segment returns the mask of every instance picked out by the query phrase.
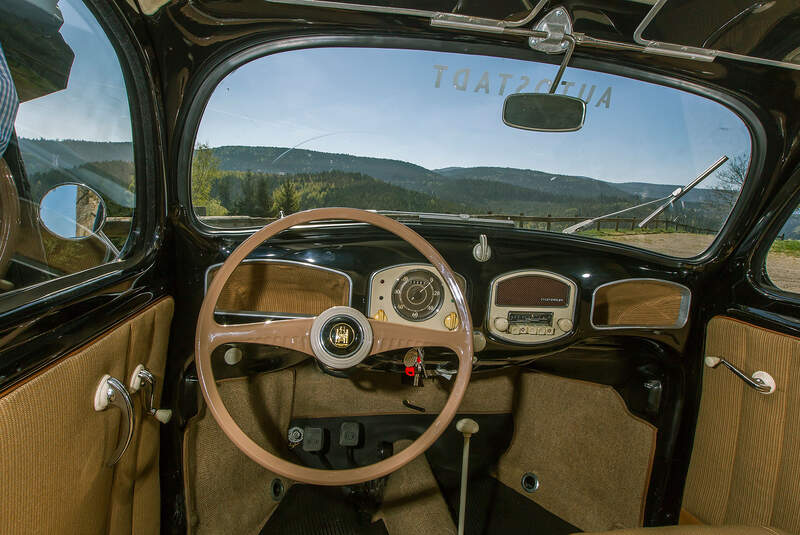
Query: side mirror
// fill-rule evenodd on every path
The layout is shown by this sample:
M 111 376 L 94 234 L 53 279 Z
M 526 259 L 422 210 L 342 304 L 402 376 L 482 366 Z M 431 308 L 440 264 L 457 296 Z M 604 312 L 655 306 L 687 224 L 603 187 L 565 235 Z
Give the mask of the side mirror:
M 104 201 L 96 191 L 82 184 L 70 183 L 56 186 L 49 190 L 42 198 L 39 209 L 39 218 L 44 227 L 53 234 L 64 239 L 79 240 L 94 236 L 100 232 L 106 220 L 106 210 Z
M 544 93 L 519 93 L 509 95 L 505 100 L 503 108 L 503 121 L 506 125 L 516 128 L 533 131 L 550 132 L 570 132 L 580 130 L 584 123 L 586 108 L 585 102 L 579 98 L 563 95 Z

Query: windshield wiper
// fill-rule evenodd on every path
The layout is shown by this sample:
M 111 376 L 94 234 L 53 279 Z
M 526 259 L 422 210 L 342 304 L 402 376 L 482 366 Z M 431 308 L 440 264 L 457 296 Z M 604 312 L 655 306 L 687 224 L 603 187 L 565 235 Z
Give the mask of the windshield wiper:
M 728 160 L 728 156 L 724 155 L 689 183 L 685 186 L 677 188 L 669 195 L 661 198 L 639 204 L 617 211 L 593 218 L 585 220 L 564 229 L 561 233 L 571 234 L 578 230 L 595 222 L 604 219 L 640 208 L 646 206 L 660 202 L 666 201 L 658 207 L 640 222 L 637 226 L 641 229 L 654 218 L 664 211 L 668 207 L 686 194 L 716 170 Z
M 515 223 L 511 220 L 480 218 L 471 216 L 467 214 L 427 213 L 421 212 L 382 210 L 369 210 L 394 219 L 405 221 L 419 222 L 467 224 L 484 225 L 505 226 L 514 227 Z

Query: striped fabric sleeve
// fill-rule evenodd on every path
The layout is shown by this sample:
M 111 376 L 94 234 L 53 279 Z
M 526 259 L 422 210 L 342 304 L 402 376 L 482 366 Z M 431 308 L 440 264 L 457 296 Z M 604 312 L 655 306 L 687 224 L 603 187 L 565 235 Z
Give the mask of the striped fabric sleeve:
M 14 132 L 14 124 L 19 103 L 18 97 L 10 71 L 1 46 L 0 47 L 0 158 L 4 154 L 8 144 Z

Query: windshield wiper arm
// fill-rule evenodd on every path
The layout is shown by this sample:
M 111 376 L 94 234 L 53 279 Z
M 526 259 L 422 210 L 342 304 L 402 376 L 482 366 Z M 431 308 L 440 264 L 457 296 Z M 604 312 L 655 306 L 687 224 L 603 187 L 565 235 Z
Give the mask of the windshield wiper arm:
M 564 229 L 561 233 L 571 234 L 584 227 L 590 225 L 596 221 L 601 220 L 659 202 L 666 201 L 637 225 L 640 229 L 675 201 L 687 193 L 707 177 L 728 160 L 728 156 L 723 156 L 697 177 L 685 186 L 677 188 L 669 195 L 620 210 L 593 218 L 587 219 Z
M 611 217 L 659 202 L 663 201 L 671 197 L 669 195 L 661 198 L 649 201 L 629 207 L 593 218 L 587 219 L 564 229 L 561 233 L 570 234 L 586 226 L 588 226 L 599 220 L 602 220 Z
M 723 155 L 697 177 L 684 187 L 675 189 L 665 203 L 660 206 L 645 218 L 638 224 L 639 229 L 643 227 L 667 208 L 676 201 L 685 195 L 696 186 L 715 171 L 729 159 L 727 155 Z

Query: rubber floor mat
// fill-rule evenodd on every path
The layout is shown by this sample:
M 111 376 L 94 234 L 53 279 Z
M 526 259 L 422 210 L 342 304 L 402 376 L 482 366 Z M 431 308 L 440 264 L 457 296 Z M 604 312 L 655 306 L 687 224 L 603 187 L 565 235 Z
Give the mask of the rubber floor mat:
M 465 529 L 465 535 L 506 535 L 511 534 L 566 535 L 582 531 L 570 524 L 488 475 L 477 475 L 469 480 L 468 484 Z M 446 500 L 456 523 L 459 504 L 459 489 L 455 485 L 445 491 Z
M 261 530 L 260 535 L 389 535 L 382 520 L 374 523 L 370 523 L 370 515 L 359 512 L 354 504 L 345 497 L 341 489 L 306 485 L 294 485 L 289 490 L 276 510 Z

